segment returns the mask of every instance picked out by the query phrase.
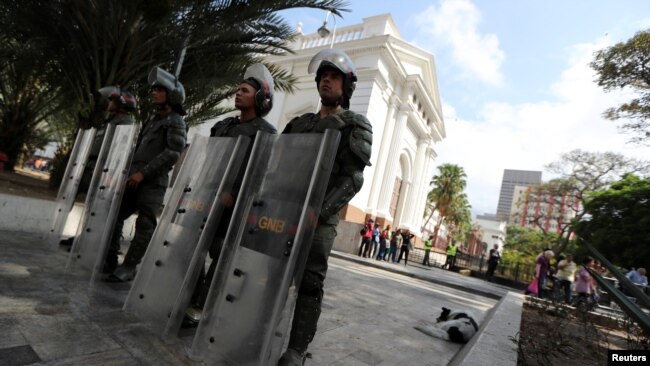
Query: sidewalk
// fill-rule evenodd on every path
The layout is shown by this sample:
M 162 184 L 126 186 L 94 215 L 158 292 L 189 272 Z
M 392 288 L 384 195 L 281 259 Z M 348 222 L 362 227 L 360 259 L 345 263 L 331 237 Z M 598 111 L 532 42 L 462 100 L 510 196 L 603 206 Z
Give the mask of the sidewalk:
M 37 234 L 0 231 L 0 325 L 3 330 L 0 336 L 0 360 L 2 365 L 201 365 L 187 358 L 186 348 L 191 344 L 193 333 L 185 331 L 174 342 L 165 343 L 135 317 L 122 311 L 121 307 L 128 291 L 128 283 L 108 286 L 89 292 L 86 282 L 64 275 L 62 269 L 69 253 L 63 251 L 51 252 L 44 249 Z M 379 263 L 343 253 L 334 252 L 330 261 L 330 268 L 326 284 L 324 304 L 317 334 L 310 348 L 312 356 L 307 365 L 446 365 L 459 359 L 473 348 L 431 338 L 412 328 L 420 322 L 433 322 L 442 306 L 472 311 L 480 322 L 493 316 L 496 299 L 507 293 L 507 288 L 440 269 Z M 504 336 L 515 336 L 517 329 Z M 479 344 L 473 347 L 486 349 Z
M 501 299 L 509 291 L 516 291 L 511 288 L 490 282 L 477 278 L 468 276 L 464 276 L 456 272 L 446 270 L 436 267 L 425 267 L 418 263 L 409 262 L 406 266 L 403 261 L 399 263 L 391 263 L 370 258 L 365 258 L 355 255 L 336 251 L 332 251 L 331 256 L 343 259 L 367 266 L 378 268 L 394 273 L 411 277 L 433 283 L 483 296 L 497 300 Z

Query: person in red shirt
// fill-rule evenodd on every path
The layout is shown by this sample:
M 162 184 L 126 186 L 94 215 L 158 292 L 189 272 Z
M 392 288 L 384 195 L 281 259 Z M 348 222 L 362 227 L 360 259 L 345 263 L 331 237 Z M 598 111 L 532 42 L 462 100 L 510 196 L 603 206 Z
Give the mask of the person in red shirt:
M 362 239 L 361 245 L 359 249 L 358 256 L 368 257 L 368 251 L 372 243 L 372 232 L 374 221 L 373 219 L 368 219 L 367 222 L 361 230 L 360 232 Z

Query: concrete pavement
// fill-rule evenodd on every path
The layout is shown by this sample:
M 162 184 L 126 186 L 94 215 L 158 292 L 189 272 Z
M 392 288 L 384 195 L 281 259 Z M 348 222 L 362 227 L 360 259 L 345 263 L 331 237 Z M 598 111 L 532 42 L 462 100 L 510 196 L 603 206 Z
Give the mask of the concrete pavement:
M 112 285 L 93 291 L 88 290 L 85 282 L 64 275 L 61 270 L 68 257 L 65 251 L 53 253 L 46 251 L 37 234 L 2 231 L 0 235 L 0 311 L 0 365 L 45 364 L 52 365 L 197 365 L 185 355 L 193 335 L 185 331 L 175 342 L 165 343 L 134 317 L 121 311 L 121 307 L 128 291 L 128 284 Z M 419 322 L 433 322 L 442 306 L 471 310 L 479 320 L 499 316 L 500 312 L 492 310 L 499 298 L 507 293 L 507 288 L 440 269 L 382 263 L 336 252 L 330 258 L 330 268 L 326 284 L 323 312 L 316 337 L 310 348 L 312 355 L 309 365 L 432 365 L 463 364 L 463 360 L 470 359 L 473 350 L 484 349 L 480 342 L 469 347 L 431 338 L 412 328 Z M 490 335 L 500 339 L 515 335 L 518 330 L 518 322 L 515 328 L 499 331 L 508 335 Z

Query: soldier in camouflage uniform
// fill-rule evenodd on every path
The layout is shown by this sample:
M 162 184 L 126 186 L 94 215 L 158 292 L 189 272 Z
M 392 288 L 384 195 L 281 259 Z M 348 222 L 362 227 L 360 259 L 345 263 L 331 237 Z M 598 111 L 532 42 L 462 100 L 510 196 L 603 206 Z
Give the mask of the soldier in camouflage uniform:
M 249 66 L 244 75 L 244 79 L 240 84 L 235 96 L 235 106 L 240 112 L 239 117 L 230 117 L 216 123 L 211 129 L 210 137 L 231 137 L 246 136 L 252 139 L 246 155 L 246 160 L 243 164 L 233 186 L 233 191 L 227 197 L 226 207 L 216 232 L 215 240 L 210 249 L 210 254 L 212 261 L 207 274 L 200 279 L 192 301 L 192 306 L 187 311 L 184 326 L 196 326 L 200 319 L 201 313 L 216 267 L 217 261 L 230 221 L 233 211 L 234 203 L 242 183 L 248 158 L 252 149 L 254 139 L 258 131 L 274 134 L 278 132 L 276 128 L 262 117 L 270 112 L 272 107 L 274 83 L 272 76 L 265 66 L 259 63 Z
M 98 126 L 84 171 L 79 186 L 77 195 L 87 193 L 89 188 L 95 167 L 100 153 L 106 130 L 109 124 L 117 125 L 130 125 L 134 123 L 134 120 L 130 113 L 136 110 L 136 101 L 135 97 L 130 91 L 113 86 L 107 86 L 98 90 L 95 96 L 96 100 L 95 111 L 102 113 L 107 110 L 109 114 L 107 118 Z M 61 245 L 68 246 L 72 246 L 75 237 L 71 237 L 60 241 Z M 113 269 L 117 266 L 115 262 Z
M 341 131 L 341 138 L 319 218 L 319 224 L 314 234 L 296 303 L 288 348 L 279 361 L 279 365 L 303 365 L 308 345 L 313 339 L 320 314 L 323 295 L 323 284 L 328 266 L 328 258 L 337 234 L 336 230 L 339 220 L 339 212 L 354 196 L 361 188 L 363 181 L 363 171 L 366 166 L 370 166 L 370 159 L 372 139 L 372 126 L 365 117 L 349 110 L 350 100 L 357 80 L 355 66 L 344 52 L 336 49 L 328 49 L 320 52 L 313 57 L 308 68 L 310 73 L 316 72 L 316 82 L 322 105 L 318 113 L 308 113 L 291 120 L 282 133 L 322 133 L 327 129 L 333 128 Z
M 185 98 L 184 87 L 175 76 L 155 66 L 149 75 L 148 80 L 151 87 L 151 98 L 157 112 L 145 121 L 139 134 L 124 194 L 113 233 L 106 261 L 107 267 L 117 262 L 117 254 L 120 248 L 120 239 L 124 221 L 138 211 L 135 234 L 121 266 L 105 279 L 110 282 L 131 281 L 134 277 L 136 267 L 140 262 L 146 250 L 157 224 L 157 215 L 161 209 L 165 193 L 169 180 L 169 172 L 177 161 L 186 144 L 186 125 L 182 117 L 185 113 L 182 106 Z

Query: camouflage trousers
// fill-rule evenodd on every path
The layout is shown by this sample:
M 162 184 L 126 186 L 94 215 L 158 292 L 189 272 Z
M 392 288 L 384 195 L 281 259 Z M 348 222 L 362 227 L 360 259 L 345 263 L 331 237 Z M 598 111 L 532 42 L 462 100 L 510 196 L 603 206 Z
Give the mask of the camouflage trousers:
M 147 247 L 157 225 L 157 216 L 161 210 L 166 188 L 160 185 L 148 184 L 140 184 L 136 189 L 127 188 L 124 194 L 116 222 L 114 228 L 106 262 L 108 264 L 117 263 L 117 254 L 120 249 L 120 242 L 124 224 L 124 221 L 137 212 L 138 216 L 136 220 L 135 233 L 125 257 L 123 265 L 132 268 L 139 264 L 146 251 Z
M 336 230 L 337 224 L 321 224 L 315 231 L 299 291 L 294 312 L 293 320 L 289 343 L 288 347 L 302 353 L 306 351 L 316 332 L 318 320 L 320 315 L 323 296 L 323 288 L 328 266 L 328 259 L 335 239 L 337 234 Z

